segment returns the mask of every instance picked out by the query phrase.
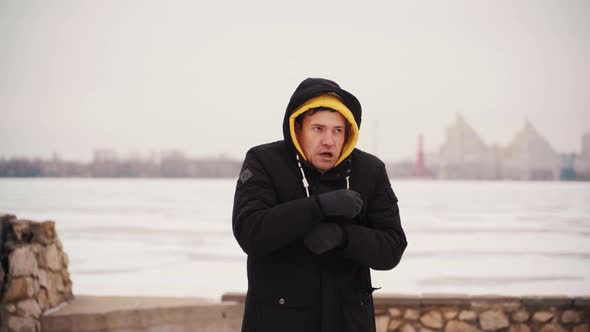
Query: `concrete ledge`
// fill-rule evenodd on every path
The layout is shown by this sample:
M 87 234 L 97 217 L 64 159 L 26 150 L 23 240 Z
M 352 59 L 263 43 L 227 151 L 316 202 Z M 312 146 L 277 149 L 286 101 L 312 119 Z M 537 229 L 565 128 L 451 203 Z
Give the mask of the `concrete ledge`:
M 209 332 L 231 332 L 240 330 L 243 311 L 243 305 L 234 303 L 223 303 L 199 299 L 179 298 L 137 297 L 111 297 L 79 296 L 64 307 L 57 311 L 44 315 L 41 320 L 42 331 L 82 331 L 86 332 L 103 331 L 159 331 L 163 330 Z

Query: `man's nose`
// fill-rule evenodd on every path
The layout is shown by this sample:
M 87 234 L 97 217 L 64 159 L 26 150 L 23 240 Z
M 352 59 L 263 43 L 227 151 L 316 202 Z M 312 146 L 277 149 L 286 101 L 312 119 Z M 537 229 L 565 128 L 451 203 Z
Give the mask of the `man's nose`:
M 333 134 L 328 131 L 322 136 L 322 144 L 324 145 L 331 146 L 333 145 L 335 141 L 333 135 Z

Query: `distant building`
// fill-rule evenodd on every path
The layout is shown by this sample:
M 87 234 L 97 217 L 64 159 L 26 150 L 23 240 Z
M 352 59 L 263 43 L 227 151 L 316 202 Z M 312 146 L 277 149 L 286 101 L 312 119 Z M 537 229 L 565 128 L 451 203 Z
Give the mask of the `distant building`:
M 574 170 L 578 179 L 583 179 L 590 180 L 590 131 L 582 137 L 582 147 L 581 154 L 574 160 L 573 165 Z
M 445 141 L 440 149 L 439 157 L 438 178 L 445 179 L 495 179 L 497 175 L 493 150 L 486 145 L 474 129 L 466 123 L 462 116 L 458 115 L 454 124 L 447 128 Z
M 561 168 L 561 161 L 559 156 L 549 143 L 536 129 L 529 121 L 526 121 L 524 128 L 515 137 L 510 145 L 505 148 L 502 161 L 502 178 L 506 179 L 521 180 L 558 180 Z

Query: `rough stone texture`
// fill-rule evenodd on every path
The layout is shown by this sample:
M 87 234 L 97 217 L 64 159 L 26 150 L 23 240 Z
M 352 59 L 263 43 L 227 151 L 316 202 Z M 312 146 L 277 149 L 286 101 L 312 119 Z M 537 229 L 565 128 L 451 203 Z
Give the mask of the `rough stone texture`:
M 545 311 L 541 311 L 543 312 L 536 312 L 533 316 L 533 320 L 536 322 L 543 323 L 547 322 L 553 318 L 554 317 L 553 313 Z
M 55 226 L 55 222 L 51 221 L 47 221 L 45 222 L 36 224 L 32 227 L 34 240 L 44 245 L 49 245 L 53 243 L 56 237 Z
M 445 309 L 447 310 L 443 310 L 443 314 L 446 321 L 456 318 L 458 314 L 458 310 L 454 309 Z
M 388 311 L 390 316 L 394 318 L 400 317 L 402 313 L 400 309 L 396 308 L 389 308 Z
M 573 332 L 588 332 L 590 331 L 589 326 L 589 324 L 581 324 L 583 325 L 578 325 L 574 327 Z
M 480 314 L 479 319 L 481 328 L 486 331 L 495 331 L 509 326 L 509 321 L 504 312 L 499 310 L 489 310 Z
M 36 276 L 38 273 L 38 268 L 36 259 L 34 254 L 31 250 L 30 246 L 18 248 L 11 253 L 9 257 L 9 272 L 13 277 L 28 276 Z
M 50 286 L 48 290 L 47 291 L 47 297 L 49 305 L 49 307 L 54 307 L 60 304 L 64 300 L 64 296 L 58 292 L 56 288 Z
M 531 330 L 528 325 L 524 324 L 517 324 L 509 327 L 508 332 L 531 332 Z
M 57 306 L 66 299 L 73 299 L 70 276 L 67 271 L 68 255 L 61 251 L 62 246 L 56 234 L 54 222 L 46 222 L 40 223 L 27 220 L 18 220 L 13 216 L 0 216 L 0 257 L 4 257 L 7 271 L 2 270 L 5 274 L 0 282 L 3 293 L 0 297 L 0 331 L 5 332 L 28 331 L 40 332 L 40 320 L 44 311 Z
M 69 258 L 66 252 L 62 252 L 62 263 L 64 267 L 70 266 L 69 265 Z
M 398 320 L 392 319 L 394 320 L 390 320 L 387 329 L 389 331 L 393 331 L 400 327 L 403 323 L 403 321 L 402 320 Z
M 404 319 L 412 320 L 416 320 L 420 317 L 420 313 L 418 310 L 412 309 L 407 309 L 404 314 Z
M 415 328 L 410 324 L 405 324 L 401 327 L 400 332 L 416 332 Z
M 32 282 L 30 278 L 20 277 L 21 278 L 12 279 L 10 286 L 6 291 L 4 295 L 3 302 L 4 303 L 14 302 L 23 299 L 27 299 L 33 295 L 33 289 Z
M 567 332 L 561 325 L 557 324 L 546 324 L 546 325 L 542 327 L 539 331 L 540 332 Z
M 431 311 L 424 315 L 420 318 L 420 322 L 427 327 L 433 328 L 435 329 L 439 329 L 443 327 L 444 323 L 442 315 L 440 311 Z
M 47 277 L 47 273 L 45 270 L 41 269 L 40 271 L 39 269 L 39 273 L 38 275 L 40 286 L 44 287 L 42 288 L 47 288 L 48 286 Z
M 14 219 L 10 221 L 10 230 L 7 234 L 7 240 L 9 241 L 29 243 L 32 239 L 33 235 L 30 227 L 31 221 L 27 220 L 18 220 Z
M 62 259 L 57 248 L 54 244 L 48 246 L 39 252 L 39 265 L 43 267 L 47 268 L 53 271 L 57 271 L 61 270 L 62 266 Z
M 387 332 L 387 329 L 389 318 L 390 317 L 383 315 L 379 316 L 378 315 L 375 319 L 376 329 L 377 332 Z
M 39 293 L 37 295 L 37 301 L 42 311 L 44 311 L 50 308 L 46 290 L 45 289 L 41 289 Z
M 24 332 L 36 332 L 36 328 L 38 324 L 37 320 L 31 317 L 26 317 L 10 316 L 7 320 L 7 326 L 9 331 Z
M 529 312 L 524 310 L 519 310 L 521 311 L 514 312 L 512 315 L 512 319 L 517 322 L 521 323 L 526 321 L 528 320 L 530 316 Z
M 13 304 L 9 304 L 5 307 L 6 309 L 9 313 L 13 313 L 16 312 L 16 306 Z
M 477 317 L 477 316 L 476 312 L 469 310 L 462 310 L 459 315 L 459 319 L 465 321 L 475 321 Z
M 448 322 L 444 330 L 444 332 L 480 332 L 480 330 L 475 326 L 469 324 L 462 321 L 454 320 Z
M 561 320 L 564 324 L 577 323 L 581 321 L 581 320 L 580 316 L 578 312 L 573 310 L 567 310 L 563 312 L 561 316 Z
M 31 316 L 38 319 L 41 313 L 41 310 L 37 302 L 32 299 L 28 299 L 18 303 L 17 308 L 20 316 Z
M 419 332 L 434 332 L 436 331 L 429 329 L 425 328 L 421 328 L 420 327 Z

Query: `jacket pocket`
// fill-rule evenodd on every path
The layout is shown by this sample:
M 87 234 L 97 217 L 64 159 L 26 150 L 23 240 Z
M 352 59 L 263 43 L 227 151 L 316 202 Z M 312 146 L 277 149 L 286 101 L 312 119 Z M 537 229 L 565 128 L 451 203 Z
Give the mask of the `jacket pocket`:
M 255 332 L 276 332 L 278 331 L 285 332 L 319 331 L 320 323 L 318 319 L 319 310 L 315 307 L 310 299 L 303 298 L 299 296 L 277 294 L 275 295 L 255 296 L 255 303 L 256 309 L 255 328 Z

